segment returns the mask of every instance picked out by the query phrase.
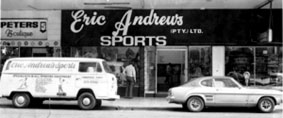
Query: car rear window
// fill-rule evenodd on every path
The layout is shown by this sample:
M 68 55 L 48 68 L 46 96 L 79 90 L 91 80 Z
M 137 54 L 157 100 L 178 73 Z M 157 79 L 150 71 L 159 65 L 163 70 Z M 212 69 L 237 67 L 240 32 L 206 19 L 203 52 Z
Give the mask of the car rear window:
M 212 87 L 212 79 L 209 79 L 201 81 L 201 85 L 207 87 Z
M 188 82 L 182 85 L 184 86 L 191 87 L 195 87 L 199 86 L 197 82 L 200 82 L 196 80 L 193 80 Z

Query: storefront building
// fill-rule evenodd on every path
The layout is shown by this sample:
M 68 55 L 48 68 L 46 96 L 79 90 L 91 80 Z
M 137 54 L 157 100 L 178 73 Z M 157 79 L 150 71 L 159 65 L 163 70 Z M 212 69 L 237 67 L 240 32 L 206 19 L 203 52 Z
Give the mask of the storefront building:
M 147 9 L 143 10 L 62 10 L 61 44 L 63 57 L 75 57 L 102 58 L 106 59 L 119 79 L 119 94 L 123 97 L 126 84 L 121 74 L 124 63 L 128 61 L 133 61 L 137 72 L 137 80 L 134 91 L 135 96 L 165 96 L 170 87 L 180 85 L 196 77 L 207 76 L 222 76 L 229 75 L 234 72 L 239 73 L 238 81 L 245 85 L 241 80 L 244 72 L 250 72 L 250 80 L 247 86 L 256 85 L 263 85 L 282 86 L 282 9 L 272 9 L 272 17 L 269 10 L 162 10 Z M 272 38 L 268 38 L 268 29 L 272 29 Z
M 61 11 L 26 11 L 1 11 L 1 38 L 0 42 L 1 48 L 1 67 L 7 59 L 15 57 L 51 57 L 55 56 L 60 57 L 60 40 L 61 32 L 60 34 L 61 22 Z

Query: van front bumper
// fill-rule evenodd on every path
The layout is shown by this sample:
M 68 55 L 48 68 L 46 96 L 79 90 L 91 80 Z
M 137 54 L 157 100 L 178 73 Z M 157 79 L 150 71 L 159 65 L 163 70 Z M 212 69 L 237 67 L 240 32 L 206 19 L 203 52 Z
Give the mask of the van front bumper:
M 113 95 L 109 96 L 106 96 L 102 97 L 102 96 L 96 98 L 99 99 L 106 100 L 113 101 L 117 99 L 120 99 L 120 96 L 118 95 Z

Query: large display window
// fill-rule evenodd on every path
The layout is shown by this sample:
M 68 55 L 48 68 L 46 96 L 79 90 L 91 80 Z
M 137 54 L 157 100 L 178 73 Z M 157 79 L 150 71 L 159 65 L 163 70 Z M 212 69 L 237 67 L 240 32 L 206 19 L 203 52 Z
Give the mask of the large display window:
M 189 46 L 189 56 L 188 60 L 189 64 L 188 69 L 189 67 L 189 80 L 193 78 L 204 76 L 211 76 L 212 74 L 212 59 L 211 54 L 212 56 L 211 47 L 212 46 Z
M 231 76 L 241 83 L 243 85 L 249 86 L 253 85 L 274 86 L 282 86 L 282 48 L 281 46 L 273 46 L 267 47 L 269 46 L 262 47 L 258 46 L 254 47 L 237 46 L 229 46 L 231 47 L 226 47 L 225 51 L 226 59 L 225 63 L 226 75 Z
M 106 60 L 112 71 L 117 77 L 118 79 L 118 84 L 121 88 L 122 87 L 126 86 L 126 82 L 125 78 L 123 74 L 123 70 L 126 66 L 125 63 L 130 61 L 134 62 L 133 64 L 135 68 L 137 77 L 136 80 L 137 80 L 135 86 L 138 87 L 140 82 L 142 82 L 140 72 L 141 68 L 141 64 L 142 62 L 140 56 L 140 48 L 138 47 L 111 47 L 91 46 L 85 46 L 83 47 L 72 47 L 69 49 L 65 47 L 64 49 L 63 47 L 63 56 L 72 57 L 94 58 L 101 58 Z

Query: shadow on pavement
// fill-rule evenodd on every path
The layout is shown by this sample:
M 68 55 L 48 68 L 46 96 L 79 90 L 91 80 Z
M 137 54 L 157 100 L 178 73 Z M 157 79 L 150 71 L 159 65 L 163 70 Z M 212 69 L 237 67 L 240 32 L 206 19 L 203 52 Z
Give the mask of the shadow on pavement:
M 12 104 L 6 105 L 1 104 L 0 107 L 3 108 L 19 109 L 48 109 L 61 110 L 59 109 L 64 110 L 80 110 L 80 108 L 76 105 L 62 105 L 58 104 L 54 105 L 55 104 L 50 105 L 46 104 L 36 106 L 32 106 L 25 108 L 15 108 Z M 118 110 L 118 109 L 114 107 L 102 106 L 99 108 L 93 110 Z
M 209 107 L 211 108 L 206 108 L 201 112 L 199 113 L 224 113 L 222 112 L 229 113 L 262 113 L 255 108 L 248 108 L 242 107 L 244 108 L 238 107 Z M 118 110 L 149 110 L 154 111 L 152 110 L 158 111 L 181 112 L 195 113 L 194 112 L 190 112 L 185 109 L 184 109 L 181 107 L 168 107 L 164 108 L 160 107 L 118 107 Z M 273 113 L 281 113 L 283 112 L 282 109 L 275 109 Z
M 167 106 L 129 106 L 127 107 L 118 105 L 104 104 L 106 105 L 101 104 L 103 105 L 99 108 L 93 109 L 96 110 L 100 111 L 107 110 L 142 110 L 159 111 L 178 112 L 185 112 L 192 113 L 194 112 L 190 112 L 182 108 L 181 105 L 179 106 L 165 107 Z M 260 113 L 256 108 L 252 108 L 230 107 L 211 107 L 203 110 L 201 113 L 224 113 L 222 112 L 231 113 Z M 80 110 L 78 106 L 75 102 L 66 102 L 65 104 L 55 103 L 50 104 L 47 102 L 44 103 L 44 104 L 26 108 L 23 109 L 43 109 L 70 110 Z M 0 108 L 5 108 L 18 109 L 13 106 L 11 102 L 0 103 Z M 283 112 L 282 108 L 278 109 L 278 108 L 272 113 L 281 113 Z M 23 108 L 18 108 L 21 109 Z

